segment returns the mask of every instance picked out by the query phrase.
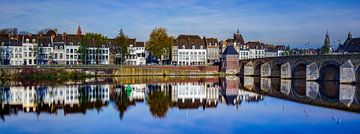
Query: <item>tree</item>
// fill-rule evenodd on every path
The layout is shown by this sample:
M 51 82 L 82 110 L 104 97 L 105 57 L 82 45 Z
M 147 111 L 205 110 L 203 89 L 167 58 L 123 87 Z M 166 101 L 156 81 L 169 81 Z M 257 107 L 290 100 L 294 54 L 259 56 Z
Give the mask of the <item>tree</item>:
M 128 36 L 124 34 L 123 29 L 120 29 L 119 34 L 115 37 L 114 41 L 115 49 L 114 48 L 112 52 L 113 54 L 117 53 L 121 53 L 121 61 L 119 61 L 115 60 L 117 64 L 121 63 L 125 61 L 125 57 L 128 53 L 128 44 L 129 44 L 128 40 Z
M 168 34 L 166 29 L 161 27 L 159 28 L 155 28 L 150 35 L 149 39 L 146 43 L 146 50 L 150 52 L 151 54 L 152 55 L 158 58 L 159 58 L 163 55 L 169 55 L 171 52 L 172 43 L 173 43 L 172 39 Z
M 328 32 L 327 31 L 325 39 L 324 44 L 321 49 L 321 53 L 323 54 L 327 54 L 331 53 L 331 51 L 330 40 Z
M 31 35 L 31 33 L 27 31 L 23 31 L 25 30 L 21 31 L 20 30 L 19 35 Z
M 159 90 L 153 90 L 155 91 L 150 91 L 148 96 L 146 98 L 147 104 L 148 102 L 150 112 L 151 112 L 154 117 L 163 118 L 164 118 L 171 104 L 171 100 L 169 95 L 164 92 L 163 92 Z
M 92 41 L 93 45 L 95 45 L 95 47 L 102 47 L 100 46 L 104 45 L 108 43 L 108 37 L 103 35 L 99 33 L 86 33 L 84 37 L 85 41 L 86 39 L 85 43 L 87 41 Z M 89 45 L 88 43 L 87 45 Z
M 11 35 L 17 35 L 18 33 L 18 29 L 16 28 L 5 28 L 0 30 L 0 34 Z
M 107 44 L 108 42 L 108 38 L 105 36 L 99 33 L 86 33 L 84 37 L 85 43 L 84 45 L 87 45 L 89 48 L 90 46 L 90 44 L 86 44 L 86 43 L 90 43 L 90 41 L 93 46 L 90 47 L 92 47 L 99 48 L 103 45 Z M 100 54 L 98 53 L 100 53 L 98 49 L 96 49 L 96 64 L 100 63 L 99 62 Z
M 88 46 L 85 44 L 81 44 L 78 50 L 78 52 L 80 55 L 80 59 L 82 64 L 87 64 L 86 60 L 87 62 L 88 50 Z

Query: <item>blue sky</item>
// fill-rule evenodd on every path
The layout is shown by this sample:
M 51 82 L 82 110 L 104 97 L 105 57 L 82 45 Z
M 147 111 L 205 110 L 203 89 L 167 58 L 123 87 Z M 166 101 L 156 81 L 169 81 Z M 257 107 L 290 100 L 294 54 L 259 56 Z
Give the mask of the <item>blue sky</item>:
M 17 27 L 21 30 L 25 30 L 34 33 L 43 28 L 57 28 L 60 32 L 75 33 L 78 25 L 80 24 L 84 32 L 97 32 L 102 33 L 110 37 L 115 37 L 121 27 L 129 37 L 136 37 L 138 41 L 146 41 L 152 29 L 156 27 L 166 27 L 171 35 L 186 34 L 198 34 L 202 36 L 216 37 L 220 39 L 230 38 L 237 28 L 243 34 L 245 41 L 254 41 L 258 40 L 266 43 L 279 44 L 288 44 L 294 47 L 300 47 L 308 41 L 315 47 L 323 43 L 324 37 L 327 30 L 329 31 L 332 42 L 335 40 L 337 45 L 339 40 L 345 41 L 348 31 L 352 31 L 354 37 L 360 37 L 360 1 L 356 0 L 256 0 L 216 0 L 212 1 L 204 0 L 154 0 L 150 1 L 130 0 L 88 0 L 84 1 L 68 0 L 54 1 L 56 0 L 0 0 L 0 28 L 11 27 Z

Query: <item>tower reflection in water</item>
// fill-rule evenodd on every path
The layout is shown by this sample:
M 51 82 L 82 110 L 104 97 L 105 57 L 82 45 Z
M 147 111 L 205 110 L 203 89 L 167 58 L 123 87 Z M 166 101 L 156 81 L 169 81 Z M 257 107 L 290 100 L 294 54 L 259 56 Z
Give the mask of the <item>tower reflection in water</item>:
M 19 112 L 33 112 L 39 114 L 43 113 L 58 114 L 61 108 L 65 117 L 67 114 L 80 113 L 85 114 L 89 110 L 95 110 L 100 113 L 102 109 L 110 104 L 114 104 L 119 114 L 121 120 L 130 107 L 135 107 L 137 103 L 145 103 L 149 109 L 150 113 L 156 118 L 164 118 L 169 110 L 173 108 L 181 109 L 205 109 L 217 107 L 219 103 L 228 106 L 235 105 L 237 108 L 243 102 L 255 102 L 264 100 L 263 94 L 298 102 L 327 107 L 359 112 L 358 91 L 354 85 L 347 85 L 334 82 L 324 82 L 320 83 L 313 81 L 307 81 L 300 79 L 295 80 L 274 78 L 242 77 L 231 76 L 233 77 L 209 78 L 203 78 L 184 82 L 180 81 L 157 83 L 118 84 L 84 85 L 48 86 L 15 86 L 1 87 L 0 92 L 1 102 L 0 113 L 2 120 L 5 120 L 5 116 L 15 115 Z

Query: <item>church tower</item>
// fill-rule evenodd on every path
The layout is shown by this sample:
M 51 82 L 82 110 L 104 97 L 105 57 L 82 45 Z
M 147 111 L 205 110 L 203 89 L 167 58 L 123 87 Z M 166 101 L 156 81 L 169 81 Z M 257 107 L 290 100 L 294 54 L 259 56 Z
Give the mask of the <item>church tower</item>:
M 81 28 L 79 24 L 78 26 L 77 33 L 78 36 L 81 36 L 82 34 Z

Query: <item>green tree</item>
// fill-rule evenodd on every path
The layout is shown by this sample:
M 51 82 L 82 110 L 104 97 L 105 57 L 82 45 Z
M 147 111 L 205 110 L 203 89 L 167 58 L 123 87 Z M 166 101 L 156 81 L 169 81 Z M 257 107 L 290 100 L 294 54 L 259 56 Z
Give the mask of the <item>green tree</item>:
M 99 33 L 86 33 L 84 37 L 85 43 L 84 45 L 88 45 L 86 46 L 91 47 L 99 48 L 103 45 L 106 45 L 109 41 L 108 37 L 103 35 Z M 97 58 L 96 56 L 96 64 L 100 63 L 99 62 L 100 55 L 98 49 L 96 51 Z
M 331 52 L 330 40 L 328 32 L 327 31 L 325 39 L 324 44 L 321 49 L 321 53 L 324 54 L 330 54 Z
M 81 44 L 78 50 L 78 52 L 80 55 L 80 60 L 82 64 L 87 64 L 86 60 L 87 62 L 88 50 L 88 46 L 85 44 Z
M 94 33 L 90 32 L 92 33 L 86 33 L 84 37 L 85 42 L 89 42 L 90 43 L 90 42 L 96 47 L 102 47 L 100 46 L 104 45 L 108 43 L 108 37 L 103 35 L 99 33 Z M 89 45 L 90 45 L 90 44 L 86 44 Z
M 115 37 L 114 41 L 115 49 L 112 50 L 112 51 L 113 54 L 117 53 L 121 53 L 121 61 L 116 61 L 117 65 L 120 62 L 121 63 L 125 61 L 125 57 L 128 53 L 128 44 L 129 44 L 128 40 L 128 36 L 124 34 L 123 29 L 120 29 L 119 34 Z
M 166 29 L 162 27 L 158 28 L 155 28 L 150 35 L 149 39 L 146 43 L 146 50 L 148 51 L 154 56 L 159 58 L 164 55 L 167 56 L 170 54 L 171 54 L 171 49 L 173 41 L 172 37 L 169 36 Z

